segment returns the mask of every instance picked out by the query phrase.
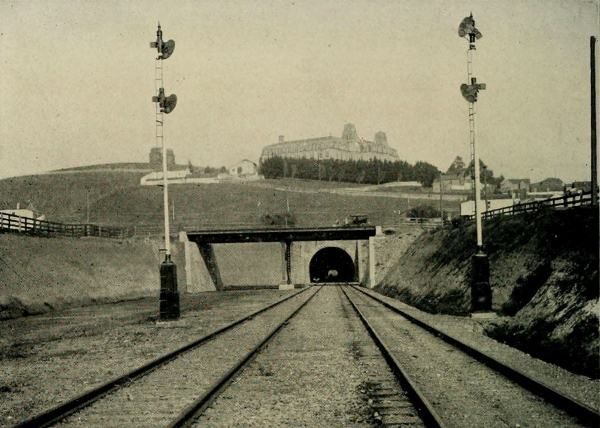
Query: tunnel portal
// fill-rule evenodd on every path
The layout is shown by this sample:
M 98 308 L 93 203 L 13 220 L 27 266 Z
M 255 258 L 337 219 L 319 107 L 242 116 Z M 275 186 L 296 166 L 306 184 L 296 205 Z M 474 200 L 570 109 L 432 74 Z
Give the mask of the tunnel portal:
M 334 247 L 326 247 L 316 252 L 310 261 L 309 266 L 310 281 L 316 283 L 347 282 L 356 281 L 354 262 L 347 252 L 340 248 Z

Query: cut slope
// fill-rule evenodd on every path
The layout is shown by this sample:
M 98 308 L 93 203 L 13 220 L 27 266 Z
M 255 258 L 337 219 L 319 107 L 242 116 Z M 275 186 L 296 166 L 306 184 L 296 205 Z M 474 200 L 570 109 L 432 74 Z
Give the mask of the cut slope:
M 158 244 L 151 241 L 120 241 L 92 238 L 77 239 L 67 238 L 47 238 L 0 234 L 0 319 L 41 312 L 67 306 L 88 304 L 99 301 L 115 301 L 143 296 L 154 295 L 158 296 L 159 288 L 159 265 Z M 173 245 L 173 252 L 175 262 L 182 267 L 177 271 L 180 284 L 185 284 L 185 272 L 179 245 Z
M 490 335 L 540 357 L 560 364 L 575 371 L 598 377 L 599 340 L 598 335 L 598 212 L 592 208 L 582 207 L 563 211 L 546 211 L 525 215 L 497 218 L 484 224 L 484 238 L 490 258 L 490 281 L 492 286 L 494 309 L 509 316 L 488 329 Z M 378 286 L 379 290 L 428 311 L 464 314 L 469 311 L 471 266 L 470 259 L 474 249 L 475 232 L 472 225 L 422 234 L 402 256 Z

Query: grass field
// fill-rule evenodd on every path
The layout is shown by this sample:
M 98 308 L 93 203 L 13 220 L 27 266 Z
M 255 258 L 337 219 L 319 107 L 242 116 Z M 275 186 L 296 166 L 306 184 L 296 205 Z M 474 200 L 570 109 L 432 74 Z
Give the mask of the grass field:
M 0 209 L 15 208 L 18 202 L 24 209 L 30 204 L 41 213 L 46 215 L 48 220 L 67 222 L 86 222 L 87 201 L 92 203 L 114 193 L 118 193 L 128 188 L 138 186 L 140 179 L 146 172 L 108 171 L 76 172 L 65 174 L 46 174 L 16 177 L 0 180 Z
M 393 224 L 399 222 L 400 216 L 395 212 L 407 210 L 408 200 L 367 195 L 343 195 L 323 192 L 317 193 L 306 193 L 257 187 L 249 185 L 223 183 L 202 185 L 170 185 L 171 215 L 173 224 L 185 226 L 208 226 L 223 227 L 241 225 L 260 225 L 260 217 L 266 213 L 272 214 L 286 212 L 288 204 L 295 217 L 297 226 L 329 226 L 351 214 L 366 214 L 372 224 Z M 143 187 L 139 186 L 125 189 L 97 201 L 92 207 L 91 221 L 108 224 L 161 224 L 162 214 L 162 189 L 157 187 Z M 431 202 L 437 206 L 437 201 Z
M 351 214 L 366 214 L 372 224 L 394 224 L 401 218 L 397 213 L 405 211 L 409 205 L 407 200 L 370 195 L 366 192 L 355 195 L 334 194 L 327 191 L 347 187 L 356 187 L 357 184 L 321 181 L 283 179 L 245 184 L 239 183 L 230 183 L 195 185 L 170 185 L 170 194 L 172 223 L 177 226 L 198 227 L 217 227 L 261 225 L 260 217 L 265 214 L 285 213 L 288 206 L 295 216 L 297 226 L 329 226 Z M 90 222 L 105 225 L 162 225 L 162 188 L 152 186 L 140 186 L 139 181 L 144 171 L 127 171 L 111 168 L 86 170 L 83 166 L 77 171 L 9 178 L 0 181 L 0 209 L 15 208 L 18 202 L 24 209 L 30 204 L 50 220 L 75 223 L 86 222 L 88 209 Z M 438 201 L 430 201 L 433 205 L 437 206 Z

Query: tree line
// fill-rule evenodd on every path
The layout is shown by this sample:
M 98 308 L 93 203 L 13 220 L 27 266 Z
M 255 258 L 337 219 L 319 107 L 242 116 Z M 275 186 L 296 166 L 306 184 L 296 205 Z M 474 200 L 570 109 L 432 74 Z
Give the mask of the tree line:
M 437 167 L 426 162 L 418 161 L 413 165 L 405 161 L 393 161 L 375 159 L 369 160 L 352 160 L 324 159 L 320 160 L 301 158 L 286 158 L 277 156 L 261 160 L 258 171 L 266 178 L 281 178 L 285 177 L 294 178 L 346 182 L 365 184 L 381 184 L 396 181 L 417 181 L 426 187 L 431 187 L 433 181 L 440 173 Z

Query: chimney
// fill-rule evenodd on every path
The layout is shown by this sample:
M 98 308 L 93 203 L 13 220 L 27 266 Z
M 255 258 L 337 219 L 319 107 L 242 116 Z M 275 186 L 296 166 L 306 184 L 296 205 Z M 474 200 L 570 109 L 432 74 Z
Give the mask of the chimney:
M 278 141 L 279 143 L 283 143 L 284 141 L 284 135 L 279 135 Z

